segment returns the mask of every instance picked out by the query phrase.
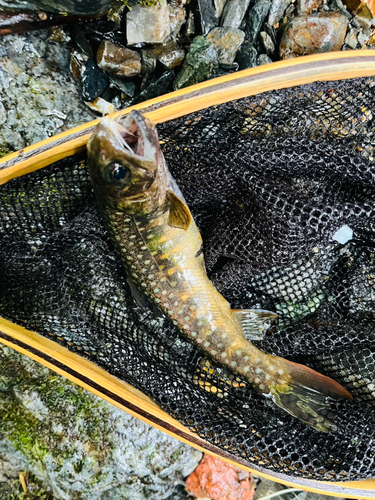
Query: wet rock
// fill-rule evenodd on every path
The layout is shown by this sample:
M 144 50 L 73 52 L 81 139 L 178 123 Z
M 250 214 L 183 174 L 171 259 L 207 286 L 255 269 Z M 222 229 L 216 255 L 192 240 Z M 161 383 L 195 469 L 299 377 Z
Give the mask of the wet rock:
M 5 37 L 0 40 L 0 90 L 2 107 L 0 113 L 0 150 L 18 150 L 28 145 L 47 138 L 69 128 L 77 126 L 92 119 L 94 115 L 87 109 L 80 96 L 80 87 L 70 71 L 70 51 L 66 43 L 55 43 L 48 40 L 50 32 L 46 30 L 39 32 L 35 32 Z
M 104 99 L 100 97 L 98 97 L 92 102 L 93 103 L 89 102 L 86 103 L 89 108 L 93 111 L 103 116 L 114 113 L 117 110 L 115 106 Z
M 128 45 L 142 45 L 148 43 L 163 43 L 169 35 L 170 31 L 169 10 L 166 0 L 159 0 L 161 1 L 152 6 L 145 6 L 137 4 L 132 6 L 131 10 L 127 13 L 126 20 L 126 32 Z
M 221 21 L 222 26 L 228 26 L 234 28 L 239 28 L 244 18 L 250 4 L 250 0 L 228 0 L 225 6 L 222 16 L 222 23 Z
M 216 15 L 216 11 L 214 6 L 212 0 L 198 0 L 198 7 L 200 15 L 202 34 L 207 35 L 218 23 L 218 19 Z
M 237 55 L 236 60 L 239 65 L 239 69 L 242 70 L 248 68 L 255 67 L 257 64 L 258 51 L 257 51 L 252 42 L 248 41 L 245 39 Z
M 180 32 L 183 25 L 186 21 L 186 10 L 182 7 L 170 4 L 168 6 L 169 11 L 169 15 L 170 31 L 169 35 L 174 41 Z
M 138 52 L 126 48 L 120 47 L 109 41 L 104 41 L 100 43 L 96 56 L 97 63 L 100 68 L 107 72 L 120 77 L 132 77 L 138 75 L 141 71 L 141 58 Z
M 355 30 L 351 29 L 348 34 L 347 34 L 345 39 L 345 43 L 349 48 L 353 49 L 353 50 L 357 48 L 358 41 Z
M 194 470 L 202 454 L 136 419 L 26 357 L 8 348 L 0 346 L 1 386 L 0 415 L 7 417 L 1 421 L 0 481 L 17 477 L 21 471 L 29 470 L 37 476 L 56 499 L 100 500 L 129 498 L 139 500 L 167 498 L 172 495 L 176 485 Z
M 133 97 L 135 92 L 136 87 L 134 83 L 130 81 L 126 81 L 122 79 L 111 76 L 110 77 L 110 84 L 111 86 L 116 88 L 122 92 L 125 95 L 129 97 Z
M 206 37 L 215 47 L 217 52 L 219 64 L 230 65 L 233 63 L 237 53 L 245 37 L 245 33 L 239 29 L 228 27 L 216 27 Z
M 273 62 L 271 58 L 266 54 L 260 54 L 257 61 L 258 65 L 262 65 L 269 64 Z
M 271 0 L 258 0 L 255 4 L 249 11 L 247 18 L 245 39 L 239 50 L 236 59 L 241 69 L 253 67 L 257 65 L 258 52 L 255 47 L 256 42 L 262 25 L 271 7 Z
M 227 1 L 228 0 L 214 0 L 214 2 L 216 17 L 219 18 L 221 17 L 224 7 Z
M 163 73 L 158 79 L 154 78 L 144 90 L 137 95 L 132 99 L 125 102 L 125 106 L 128 106 L 151 99 L 167 93 L 172 90 L 172 84 L 175 78 L 174 70 L 168 70 Z
M 367 32 L 360 31 L 358 34 L 357 38 L 359 43 L 361 47 L 365 46 L 368 43 L 372 33 L 370 30 Z
M 218 61 L 216 49 L 212 43 L 202 36 L 198 36 L 193 40 L 181 70 L 174 82 L 173 87 L 175 90 L 204 81 L 217 73 L 218 69 Z
M 268 24 L 272 26 L 276 25 L 282 19 L 287 8 L 291 3 L 291 0 L 274 0 L 272 3 L 269 14 L 268 20 Z
M 271 56 L 274 54 L 275 50 L 275 46 L 271 38 L 266 32 L 262 31 L 259 35 L 259 39 L 262 46 L 266 52 L 267 56 Z
M 255 44 L 261 29 L 261 27 L 265 19 L 268 14 L 272 4 L 271 0 L 257 0 L 254 6 L 249 10 L 248 17 L 246 27 L 246 39 L 253 44 Z
M 93 58 L 89 58 L 87 61 L 82 64 L 81 74 L 82 90 L 82 97 L 85 102 L 92 102 L 103 93 L 109 84 L 109 79 L 107 75 L 98 67 Z
M 323 2 L 323 0 L 298 0 L 298 13 L 301 14 L 309 14 L 314 11 L 317 11 L 320 6 Z
M 157 61 L 157 59 L 154 53 L 151 49 L 142 49 L 141 52 L 141 63 L 142 67 L 141 72 L 143 76 L 147 76 L 151 75 L 155 72 Z
M 253 481 L 250 473 L 209 455 L 205 454 L 197 469 L 187 478 L 186 485 L 189 491 L 197 498 L 209 498 L 213 500 L 253 500 L 255 494 Z
M 113 0 L 94 0 L 96 1 L 88 0 L 0 0 L 0 7 L 9 9 L 34 10 L 39 10 L 56 13 L 66 13 L 72 15 L 81 15 L 86 16 L 105 12 L 110 9 L 113 3 Z
M 347 20 L 345 16 L 338 12 L 320 12 L 315 14 L 295 16 L 286 27 L 281 39 L 280 48 L 280 57 L 283 59 L 293 58 L 301 55 L 305 55 L 320 52 L 327 52 L 336 50 L 340 50 L 343 44 L 347 28 Z
M 184 49 L 179 46 L 176 42 L 171 41 L 166 44 L 155 48 L 151 50 L 155 57 L 164 67 L 168 69 L 172 69 L 176 67 L 181 65 L 185 57 L 185 53 Z

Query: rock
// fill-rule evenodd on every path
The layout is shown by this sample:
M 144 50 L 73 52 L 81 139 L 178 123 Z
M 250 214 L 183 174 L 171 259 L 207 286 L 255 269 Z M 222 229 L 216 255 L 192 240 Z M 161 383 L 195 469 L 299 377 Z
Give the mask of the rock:
M 71 15 L 81 15 L 85 16 L 97 14 L 108 11 L 114 2 L 111 0 L 94 0 L 96 1 L 88 0 L 0 0 L 0 7 L 8 9 L 19 9 L 24 10 L 28 9 L 33 10 L 38 10 L 55 13 L 65 13 Z
M 186 21 L 186 12 L 184 8 L 170 4 L 168 5 L 169 13 L 170 31 L 169 35 L 174 41 L 180 32 L 181 28 Z
M 214 4 L 215 8 L 216 17 L 219 18 L 221 17 L 225 4 L 228 1 L 226 0 L 214 0 Z
M 21 471 L 29 470 L 39 478 L 56 499 L 71 499 L 92 500 L 131 498 L 139 500 L 166 498 L 173 494 L 176 485 L 192 472 L 198 464 L 202 454 L 120 410 L 39 364 L 9 348 L 0 346 L 1 386 L 0 412 L 2 416 L 1 427 L 0 482 L 17 477 Z
M 281 39 L 280 48 L 280 57 L 283 59 L 293 58 L 301 55 L 305 55 L 320 52 L 327 52 L 336 50 L 340 50 L 343 44 L 347 27 L 347 20 L 345 16 L 338 12 L 320 12 L 315 14 L 305 15 L 299 15 L 292 19 L 286 27 Z
M 198 7 L 200 15 L 201 25 L 203 35 L 207 35 L 218 23 L 218 19 L 216 13 L 212 0 L 198 0 Z
M 126 48 L 120 47 L 109 41 L 102 41 L 99 46 L 96 56 L 97 63 L 100 68 L 107 72 L 120 77 L 132 77 L 138 75 L 141 71 L 141 58 L 138 52 Z
M 271 0 L 257 0 L 254 6 L 249 10 L 248 17 L 246 27 L 246 40 L 250 41 L 253 44 L 255 44 L 259 34 L 264 21 L 270 9 L 272 4 Z
M 113 87 L 115 87 L 127 96 L 132 97 L 134 96 L 135 90 L 136 87 L 134 83 L 130 81 L 127 81 L 111 76 L 109 78 L 111 83 L 109 84 Z
M 155 71 L 157 62 L 157 59 L 154 53 L 151 49 L 142 49 L 141 52 L 142 69 L 141 72 L 143 76 L 148 76 L 152 75 Z
M 179 46 L 176 42 L 171 41 L 164 45 L 158 46 L 151 50 L 157 60 L 167 69 L 172 69 L 182 64 L 185 57 L 185 53 L 184 49 Z
M 351 29 L 350 30 L 346 36 L 345 40 L 345 44 L 353 50 L 357 48 L 358 41 L 355 30 Z
M 320 6 L 323 2 L 323 0 L 298 0 L 298 13 L 301 14 L 309 14 L 314 11 L 317 11 Z
M 250 3 L 250 0 L 228 0 L 225 6 L 222 16 L 222 20 L 221 25 L 230 27 L 235 28 L 239 28 L 244 18 Z
M 291 3 L 291 0 L 274 0 L 272 3 L 269 14 L 268 20 L 268 24 L 272 26 L 276 25 L 283 17 L 285 12 L 287 8 Z
M 255 67 L 257 64 L 258 51 L 256 49 L 253 44 L 245 39 L 237 55 L 236 60 L 239 65 L 239 69 L 242 70 L 248 68 Z
M 148 43 L 163 43 L 169 35 L 170 31 L 169 10 L 166 0 L 161 0 L 153 6 L 145 6 L 137 4 L 132 6 L 131 10 L 127 13 L 126 20 L 126 32 L 128 45 L 142 45 Z
M 115 106 L 104 99 L 101 98 L 101 97 L 97 97 L 92 103 L 90 102 L 86 103 L 89 108 L 97 113 L 102 115 L 102 116 L 114 113 L 117 110 Z
M 195 33 L 195 20 L 194 15 L 192 11 L 190 11 L 186 22 L 186 35 L 189 37 L 193 36 Z
M 372 24 L 373 16 L 369 8 L 366 4 L 362 4 L 358 10 L 355 16 L 356 21 L 358 22 L 361 27 L 365 29 L 369 29 L 370 28 Z
M 262 31 L 259 35 L 259 39 L 261 44 L 266 52 L 267 56 L 271 56 L 274 54 L 275 50 L 275 46 L 271 38 L 266 32 Z
M 174 82 L 173 87 L 175 90 L 189 86 L 203 81 L 216 74 L 218 70 L 218 61 L 216 49 L 212 43 L 202 36 L 198 36 L 193 40 L 181 70 Z
M 107 75 L 98 67 L 93 58 L 89 58 L 87 61 L 82 64 L 81 72 L 82 92 L 82 97 L 85 102 L 92 102 L 103 93 L 109 84 L 109 79 Z
M 230 65 L 233 63 L 237 53 L 245 37 L 245 33 L 239 29 L 228 27 L 216 27 L 206 37 L 216 48 L 219 64 Z
M 271 58 L 266 54 L 260 54 L 257 61 L 258 65 L 262 65 L 269 64 L 273 62 Z
M 213 500 L 253 500 L 255 494 L 253 481 L 250 473 L 227 463 L 215 457 L 205 454 L 201 462 L 195 471 L 186 479 L 186 486 L 191 493 L 197 498 L 209 498 Z
M 370 30 L 367 33 L 362 31 L 361 30 L 358 34 L 357 39 L 361 47 L 362 47 L 367 44 L 372 34 Z
M 66 43 L 56 43 L 48 40 L 50 32 L 46 30 L 38 32 L 33 32 L 0 38 L 0 90 L 2 107 L 0 114 L 0 151 L 19 150 L 30 144 L 43 140 L 62 131 L 79 125 L 93 119 L 94 115 L 87 109 L 80 96 L 80 85 L 74 78 L 70 71 L 70 50 Z

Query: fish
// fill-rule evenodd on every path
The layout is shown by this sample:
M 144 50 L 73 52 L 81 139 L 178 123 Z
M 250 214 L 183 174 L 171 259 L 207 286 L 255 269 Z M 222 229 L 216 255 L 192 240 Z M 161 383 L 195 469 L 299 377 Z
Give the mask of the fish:
M 333 432 L 335 427 L 332 421 L 328 398 L 352 400 L 351 394 L 337 382 L 303 365 L 261 351 L 250 341 L 258 338 L 267 322 L 272 322 L 276 315 L 270 311 L 256 310 L 233 310 L 228 302 L 214 287 L 206 273 L 200 233 L 180 189 L 168 170 L 160 145 L 155 125 L 138 111 L 132 110 L 129 114 L 116 120 L 105 117 L 100 121 L 88 142 L 88 169 L 106 229 L 125 270 L 134 298 L 144 307 L 153 307 L 172 322 L 183 336 L 192 342 L 213 361 L 250 383 L 252 387 L 279 407 L 310 426 L 322 432 Z

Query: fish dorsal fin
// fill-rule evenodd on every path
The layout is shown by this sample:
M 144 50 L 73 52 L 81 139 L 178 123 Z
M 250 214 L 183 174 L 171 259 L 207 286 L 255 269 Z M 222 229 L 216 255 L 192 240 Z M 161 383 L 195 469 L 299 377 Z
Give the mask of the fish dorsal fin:
M 168 225 L 174 227 L 180 228 L 186 230 L 188 229 L 192 221 L 192 217 L 190 212 L 188 208 L 184 202 L 170 189 L 167 192 L 167 199 L 169 203 L 169 212 Z
M 247 340 L 251 341 L 256 340 L 260 340 L 264 338 L 266 332 L 274 322 L 277 316 L 276 314 L 270 311 L 259 309 L 242 309 L 240 310 L 232 310 L 233 314 L 235 318 L 241 326 L 244 334 Z

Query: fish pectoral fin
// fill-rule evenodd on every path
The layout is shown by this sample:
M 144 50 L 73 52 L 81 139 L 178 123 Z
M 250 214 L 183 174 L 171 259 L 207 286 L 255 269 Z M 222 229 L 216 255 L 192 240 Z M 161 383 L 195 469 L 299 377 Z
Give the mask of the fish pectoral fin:
M 263 339 L 267 330 L 273 325 L 275 324 L 275 320 L 278 315 L 270 311 L 259 309 L 239 309 L 237 310 L 233 309 L 232 311 L 235 318 L 241 326 L 246 339 L 250 341 Z
M 131 290 L 132 295 L 138 305 L 144 309 L 148 309 L 150 308 L 150 304 L 146 297 L 137 289 L 135 285 L 132 281 L 128 279 L 127 281 Z
M 169 203 L 169 212 L 168 225 L 174 227 L 180 228 L 186 230 L 188 229 L 192 221 L 192 217 L 190 212 L 188 208 L 184 202 L 170 189 L 167 192 L 167 199 Z

